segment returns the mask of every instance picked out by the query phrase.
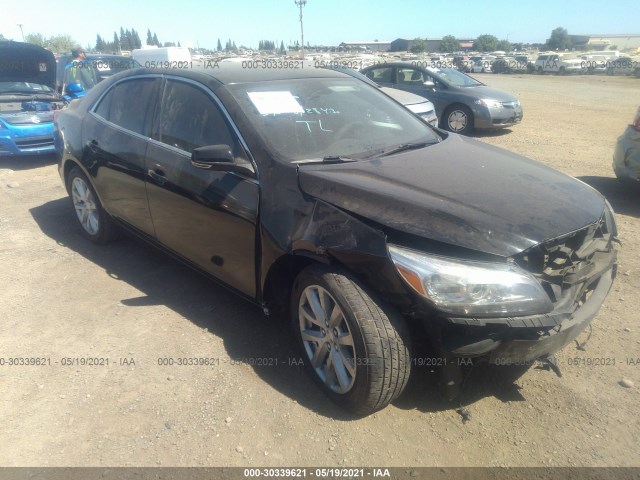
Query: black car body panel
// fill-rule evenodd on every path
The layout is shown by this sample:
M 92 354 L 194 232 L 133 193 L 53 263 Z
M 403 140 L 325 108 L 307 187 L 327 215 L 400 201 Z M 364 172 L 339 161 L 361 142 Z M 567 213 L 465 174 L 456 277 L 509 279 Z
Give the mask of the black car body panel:
M 344 74 L 323 69 L 255 72 L 235 66 L 229 69 L 190 71 L 140 69 L 119 74 L 101 83 L 59 116 L 56 133 L 60 173 L 63 180 L 75 164 L 83 168 L 108 213 L 118 222 L 262 306 L 269 307 L 273 296 L 286 295 L 286 285 L 270 293 L 273 278 L 294 270 L 293 261 L 335 263 L 356 275 L 377 295 L 428 330 L 434 343 L 448 355 L 482 356 L 498 350 L 513 359 L 544 355 L 559 349 L 587 325 L 599 307 L 615 273 L 615 223 L 603 197 L 585 184 L 527 159 L 453 134 L 436 145 L 383 157 L 342 164 L 298 165 L 281 160 L 251 128 L 251 123 L 224 84 L 310 77 L 345 78 Z M 439 253 L 444 245 L 449 255 L 500 262 L 516 261 L 531 272 L 554 293 L 554 312 L 536 317 L 460 318 L 443 314 L 403 282 L 387 250 L 391 242 Z M 232 137 L 234 156 L 243 159 L 246 170 L 235 165 L 234 171 L 208 170 L 194 165 L 183 151 L 158 141 L 159 116 L 168 101 L 158 101 L 172 81 L 187 83 L 206 93 L 219 108 Z M 107 122 L 94 112 L 113 89 L 129 80 L 146 78 L 159 82 L 149 94 L 158 98 L 139 132 L 131 132 Z M 565 255 L 564 269 L 543 262 Z M 539 249 L 548 260 L 537 262 Z M 594 291 L 587 309 L 583 300 Z
M 604 201 L 601 196 L 570 177 L 522 157 L 516 159 L 513 154 L 477 141 L 459 136 L 453 136 L 440 144 L 380 159 L 340 165 L 310 166 L 300 170 L 300 185 L 304 192 L 351 212 L 397 230 L 445 243 L 507 257 L 544 241 L 581 228 L 598 220 L 604 208 Z M 464 146 L 467 154 L 461 157 L 460 148 Z

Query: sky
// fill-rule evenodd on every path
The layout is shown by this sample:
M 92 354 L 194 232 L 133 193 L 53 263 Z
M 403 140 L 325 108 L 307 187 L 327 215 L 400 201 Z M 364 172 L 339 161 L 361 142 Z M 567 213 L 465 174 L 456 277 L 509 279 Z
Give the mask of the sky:
M 303 10 L 305 41 L 313 45 L 337 45 L 342 42 L 391 41 L 397 38 L 439 38 L 445 35 L 474 38 L 482 34 L 491 34 L 511 42 L 544 43 L 556 26 L 566 28 L 570 34 L 609 34 L 640 33 L 640 6 L 637 0 L 619 0 L 611 4 L 597 0 L 538 0 L 531 2 L 512 0 L 460 0 L 449 2 L 426 0 L 308 0 Z M 94 45 L 98 33 L 107 41 L 112 41 L 114 31 L 134 28 L 145 44 L 147 28 L 156 33 L 160 42 L 178 42 L 182 45 L 214 49 L 220 37 L 223 46 L 229 38 L 238 46 L 257 47 L 260 40 L 270 40 L 287 45 L 300 39 L 299 11 L 293 0 L 183 0 L 165 3 L 161 0 L 112 0 L 100 3 L 98 9 L 88 0 L 31 0 L 24 2 L 13 0 L 0 0 L 0 32 L 7 38 L 20 41 L 22 37 L 18 24 L 22 24 L 24 34 L 41 33 L 46 37 L 67 33 L 79 44 L 85 47 Z

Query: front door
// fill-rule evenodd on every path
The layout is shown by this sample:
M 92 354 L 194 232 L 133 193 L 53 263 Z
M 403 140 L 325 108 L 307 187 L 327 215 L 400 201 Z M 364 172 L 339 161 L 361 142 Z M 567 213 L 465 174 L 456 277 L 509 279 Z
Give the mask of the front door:
M 164 86 L 158 124 L 147 149 L 146 168 L 148 200 L 157 239 L 165 246 L 236 289 L 253 298 L 256 294 L 256 228 L 259 197 L 259 188 L 252 165 L 246 160 L 247 174 L 211 170 L 194 166 L 190 161 L 193 148 L 209 145 L 225 144 L 230 146 L 236 157 L 240 160 L 246 157 L 238 139 L 216 102 L 211 91 L 194 82 L 168 78 Z

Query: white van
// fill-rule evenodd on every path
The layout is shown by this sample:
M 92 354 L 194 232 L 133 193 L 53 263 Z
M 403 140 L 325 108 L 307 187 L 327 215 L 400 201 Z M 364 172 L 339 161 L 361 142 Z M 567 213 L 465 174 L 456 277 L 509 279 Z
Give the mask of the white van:
M 189 49 L 185 47 L 146 47 L 148 48 L 136 49 L 131 52 L 131 56 L 145 68 L 188 68 L 192 59 Z

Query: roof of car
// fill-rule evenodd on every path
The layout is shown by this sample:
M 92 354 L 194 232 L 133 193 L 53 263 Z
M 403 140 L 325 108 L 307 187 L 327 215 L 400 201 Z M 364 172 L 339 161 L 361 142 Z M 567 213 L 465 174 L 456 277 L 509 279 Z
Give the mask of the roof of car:
M 316 68 L 308 63 L 304 65 L 294 60 L 282 60 L 291 64 L 294 68 L 283 68 L 277 60 L 272 61 L 273 68 L 269 68 L 270 62 L 266 61 L 263 65 L 262 60 L 250 60 L 246 62 L 205 62 L 203 66 L 195 66 L 184 69 L 163 69 L 145 68 L 135 70 L 141 74 L 147 74 L 156 73 L 193 78 L 197 76 L 206 75 L 222 84 L 234 84 L 309 78 L 349 78 L 349 75 L 332 70 Z M 250 68 L 255 65 L 258 68 Z

